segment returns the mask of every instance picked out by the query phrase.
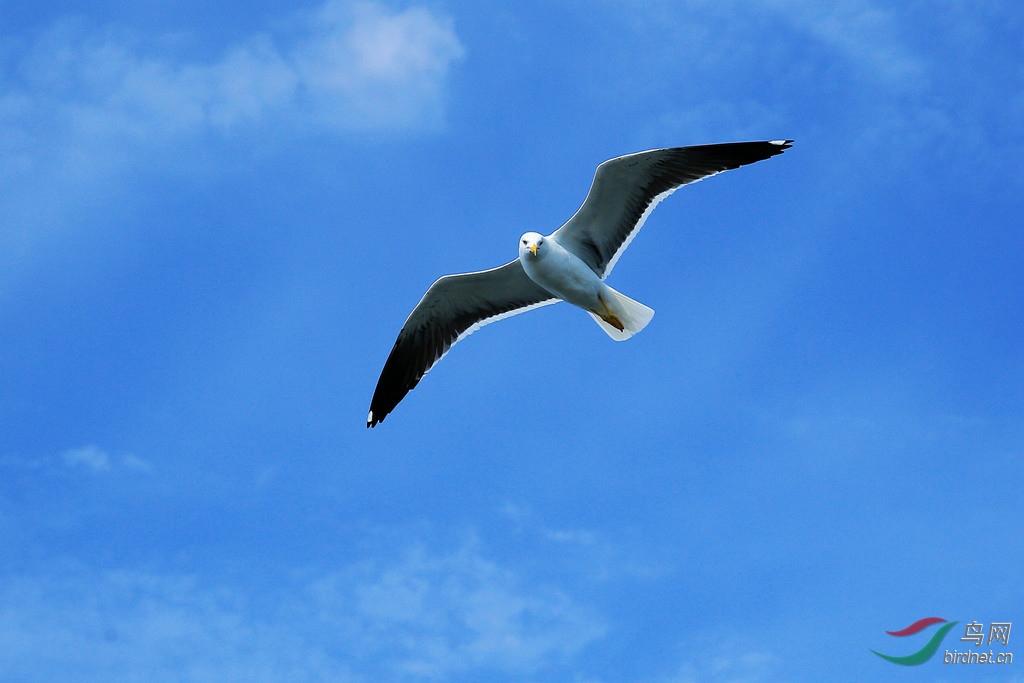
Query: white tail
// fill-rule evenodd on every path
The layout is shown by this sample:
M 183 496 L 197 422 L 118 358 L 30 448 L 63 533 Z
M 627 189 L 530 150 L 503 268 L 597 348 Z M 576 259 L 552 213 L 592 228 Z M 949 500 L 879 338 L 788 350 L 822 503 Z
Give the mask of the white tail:
M 598 297 L 606 308 L 605 315 L 588 311 L 601 328 L 615 341 L 625 341 L 640 331 L 650 322 L 654 315 L 654 310 L 628 297 L 607 286 L 605 291 Z M 614 323 L 621 323 L 622 330 Z M 608 293 L 612 295 L 610 299 L 606 298 Z

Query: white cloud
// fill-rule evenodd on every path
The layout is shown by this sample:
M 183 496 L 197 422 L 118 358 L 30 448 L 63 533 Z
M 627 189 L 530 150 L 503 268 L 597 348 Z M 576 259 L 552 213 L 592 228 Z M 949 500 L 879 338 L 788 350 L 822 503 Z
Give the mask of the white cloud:
M 627 578 L 632 581 L 663 578 L 675 571 L 672 567 L 659 560 L 637 554 L 635 548 L 628 549 L 610 541 L 605 535 L 595 530 L 580 528 L 556 528 L 549 526 L 532 511 L 519 505 L 509 502 L 501 507 L 500 514 L 511 523 L 516 535 L 527 537 L 540 542 L 550 550 L 554 548 L 558 564 L 572 564 L 577 575 L 593 581 L 607 581 Z
M 767 8 L 776 12 L 795 27 L 802 30 L 845 57 L 850 63 L 872 76 L 888 82 L 914 87 L 918 85 L 925 72 L 924 62 L 909 49 L 899 34 L 899 22 L 890 10 L 883 8 L 868 0 L 839 0 L 827 4 L 809 0 L 758 0 Z
M 482 557 L 471 545 L 449 555 L 434 555 L 420 548 L 413 550 L 399 563 L 384 568 L 366 567 L 321 579 L 312 586 L 312 592 L 332 613 L 351 599 L 349 615 L 357 621 L 362 649 L 384 655 L 394 676 L 441 678 L 480 669 L 497 669 L 509 672 L 529 672 L 567 659 L 605 632 L 603 624 L 559 590 L 539 588 L 527 591 L 513 573 Z
M 109 454 L 93 445 L 89 445 L 84 447 L 65 451 L 62 456 L 65 463 L 70 467 L 83 467 L 95 472 L 109 471 L 111 467 Z
M 251 35 L 222 49 L 214 60 L 189 57 L 186 37 L 141 34 L 126 27 L 95 27 L 82 20 L 64 19 L 36 37 L 0 36 L 0 185 L 6 189 L 0 219 L 0 299 L 46 255 L 80 252 L 74 238 L 89 231 L 83 227 L 91 217 L 104 216 L 130 199 L 130 183 L 143 171 L 181 169 L 192 176 L 210 171 L 203 159 L 222 159 L 210 153 L 211 142 L 244 139 L 255 145 L 273 145 L 280 139 L 306 135 L 403 134 L 434 130 L 442 123 L 448 72 L 465 53 L 449 19 L 435 11 L 414 6 L 397 12 L 372 3 L 329 0 L 317 9 L 280 20 L 278 30 Z
M 617 0 L 611 4 L 621 9 L 619 20 L 645 34 L 671 32 L 675 40 L 652 40 L 656 44 L 674 52 L 685 51 L 687 61 L 671 64 L 673 73 L 685 68 L 690 75 L 709 72 L 716 75 L 740 62 L 751 69 L 750 59 L 774 60 L 786 29 L 808 37 L 844 61 L 851 70 L 873 81 L 912 81 L 922 76 L 926 63 L 908 46 L 899 17 L 888 5 L 869 0 L 837 0 L 828 4 L 809 0 L 671 0 L 655 1 Z M 791 62 L 780 64 L 780 69 L 796 69 L 801 65 Z M 790 74 L 780 70 L 779 79 L 788 78 Z M 793 53 L 786 53 L 791 61 Z
M 335 572 L 282 579 L 272 594 L 250 592 L 241 586 L 220 584 L 203 576 L 129 571 L 104 571 L 78 565 L 61 567 L 43 575 L 4 576 L 0 591 L 0 671 L 4 677 L 86 681 L 137 680 L 248 681 L 473 679 L 478 672 L 514 677 L 565 665 L 585 646 L 604 635 L 602 622 L 560 589 L 527 585 L 513 572 L 484 557 L 471 544 L 447 554 L 414 547 L 400 561 L 355 563 Z
M 67 123 L 80 135 L 164 141 L 209 129 L 223 131 L 270 120 L 295 129 L 323 128 L 336 131 L 359 129 L 417 129 L 436 125 L 442 112 L 445 81 L 450 66 L 464 54 L 450 21 L 420 7 L 392 13 L 375 4 L 331 0 L 317 10 L 292 23 L 291 33 L 254 35 L 225 49 L 217 61 L 203 62 L 144 46 L 171 43 L 162 37 L 135 35 L 124 29 L 97 30 L 71 19 L 58 24 L 26 51 L 8 58 L 18 79 L 3 84 L 2 109 L 9 116 L 0 136 L 6 148 L 22 147 L 32 138 L 39 123 Z
M 449 21 L 436 18 L 425 8 L 411 8 L 399 14 L 389 14 L 375 4 L 361 3 L 351 7 L 339 2 L 329 2 L 315 16 L 310 37 L 298 45 L 291 57 L 299 83 L 306 92 L 318 120 L 329 127 L 396 128 L 432 126 L 440 117 L 442 89 L 449 66 L 464 55 Z
M 85 469 L 92 472 L 108 472 L 121 469 L 130 471 L 148 473 L 153 469 L 148 461 L 131 454 L 116 458 L 106 451 L 95 445 L 88 445 L 80 448 L 68 449 L 61 454 L 61 458 L 66 466 L 73 469 Z

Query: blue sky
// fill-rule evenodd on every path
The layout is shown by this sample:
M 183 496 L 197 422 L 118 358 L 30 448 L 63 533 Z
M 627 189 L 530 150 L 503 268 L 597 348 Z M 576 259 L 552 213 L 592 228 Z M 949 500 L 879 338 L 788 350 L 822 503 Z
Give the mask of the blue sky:
M 1022 680 L 1023 652 L 1011 666 L 943 666 L 897 667 L 869 653 L 910 654 L 931 632 L 898 640 L 884 634 L 924 617 L 1024 624 L 1024 463 L 1024 240 L 1020 231 L 1024 182 L 1024 11 L 1016 3 L 728 0 L 712 2 L 225 2 L 70 2 L 0 3 L 0 581 L 0 681 L 619 681 Z M 490 326 L 458 345 L 376 430 L 363 425 L 376 378 L 404 319 L 435 277 L 511 261 L 521 232 L 552 232 L 577 209 L 601 160 L 652 147 L 794 137 L 787 154 L 680 190 L 656 210 L 608 282 L 658 312 L 648 329 L 616 345 L 582 312 L 562 303 Z M 962 648 L 955 627 L 942 647 Z

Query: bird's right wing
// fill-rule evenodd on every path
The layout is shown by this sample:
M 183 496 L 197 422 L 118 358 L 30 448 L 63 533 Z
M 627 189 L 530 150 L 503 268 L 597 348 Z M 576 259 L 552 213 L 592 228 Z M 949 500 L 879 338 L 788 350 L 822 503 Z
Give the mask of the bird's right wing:
M 500 267 L 483 271 L 441 277 L 428 290 L 406 321 L 383 368 L 373 395 L 367 420 L 367 427 L 373 427 L 384 419 L 454 344 L 485 325 L 560 300 L 529 278 L 518 259 Z

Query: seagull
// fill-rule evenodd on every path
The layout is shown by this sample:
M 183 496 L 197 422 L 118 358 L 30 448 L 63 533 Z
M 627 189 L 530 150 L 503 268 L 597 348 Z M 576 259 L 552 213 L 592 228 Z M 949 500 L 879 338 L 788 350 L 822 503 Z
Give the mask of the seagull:
M 372 398 L 366 427 L 374 427 L 384 419 L 453 345 L 484 325 L 562 300 L 584 309 L 614 341 L 625 341 L 640 331 L 651 321 L 655 311 L 607 286 L 604 281 L 657 204 L 683 185 L 780 154 L 790 147 L 793 140 L 770 140 L 656 149 L 617 157 L 598 165 L 589 193 L 579 210 L 561 228 L 546 236 L 533 231 L 523 234 L 518 245 L 518 258 L 502 266 L 483 271 L 443 276 L 433 283 L 406 320 L 385 363 Z

